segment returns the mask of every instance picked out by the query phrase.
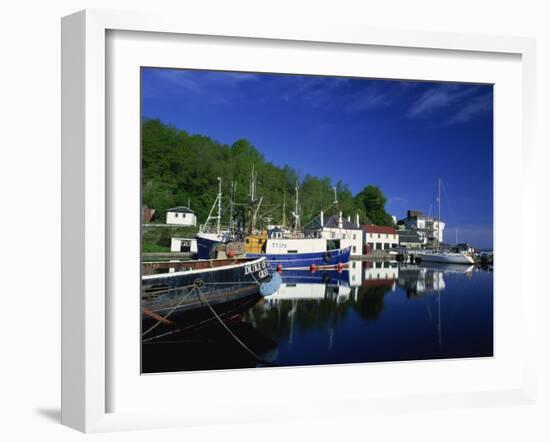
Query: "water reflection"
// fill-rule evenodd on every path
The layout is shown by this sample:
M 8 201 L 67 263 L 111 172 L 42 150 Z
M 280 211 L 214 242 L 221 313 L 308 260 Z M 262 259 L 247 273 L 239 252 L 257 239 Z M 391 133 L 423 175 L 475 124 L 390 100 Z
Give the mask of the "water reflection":
M 331 271 L 284 271 L 282 275 L 283 283 L 275 294 L 259 300 L 256 305 L 242 313 L 231 326 L 237 335 L 240 329 L 245 330 L 251 344 L 262 358 L 280 365 L 303 365 L 457 357 L 491 356 L 493 351 L 493 321 L 492 274 L 461 265 L 405 265 L 394 262 L 370 262 L 352 261 L 349 268 L 343 272 Z M 218 364 L 210 362 L 204 368 L 232 368 L 259 365 L 230 344 L 231 338 L 222 334 L 201 341 L 193 347 L 189 346 L 179 348 L 188 363 L 174 362 L 172 371 L 197 369 L 196 357 L 209 353 Z

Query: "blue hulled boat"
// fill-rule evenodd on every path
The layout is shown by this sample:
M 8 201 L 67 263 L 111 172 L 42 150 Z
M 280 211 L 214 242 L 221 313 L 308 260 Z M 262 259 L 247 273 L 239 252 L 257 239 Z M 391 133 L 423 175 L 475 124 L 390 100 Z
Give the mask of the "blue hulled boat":
M 351 250 L 351 246 L 347 248 L 308 253 L 269 253 L 263 254 L 247 253 L 246 256 L 253 259 L 263 257 L 267 258 L 267 262 L 270 268 L 274 270 L 278 268 L 287 269 L 308 269 L 313 266 L 320 268 L 329 267 L 334 267 L 347 264 L 349 261 Z

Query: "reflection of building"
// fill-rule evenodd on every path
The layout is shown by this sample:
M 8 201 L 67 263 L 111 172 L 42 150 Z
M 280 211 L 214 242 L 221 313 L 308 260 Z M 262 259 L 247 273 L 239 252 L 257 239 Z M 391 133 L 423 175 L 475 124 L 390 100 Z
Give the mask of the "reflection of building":
M 397 262 L 387 261 L 382 262 L 378 261 L 379 262 L 365 262 L 364 275 L 362 286 L 391 286 L 393 291 L 395 288 L 395 281 L 397 280 L 399 273 L 399 267 Z
M 408 297 L 415 297 L 424 294 L 441 291 L 446 288 L 443 271 L 413 265 L 400 268 L 397 284 L 405 289 Z
M 395 229 L 387 226 L 363 225 L 363 230 L 365 233 L 365 252 L 368 254 L 375 250 L 389 250 L 397 247 L 399 243 L 398 235 Z
M 348 265 L 349 279 L 349 285 L 352 287 L 360 286 L 362 283 L 362 271 L 363 263 L 362 261 L 350 260 Z
M 416 231 L 421 239 L 431 243 L 437 241 L 442 244 L 443 240 L 443 235 L 445 224 L 443 221 L 437 220 L 432 217 L 424 215 L 422 211 L 412 210 L 407 210 L 407 218 L 399 221 L 399 225 L 403 225 L 406 229 Z
M 189 226 L 196 226 L 196 221 L 197 221 L 195 213 L 190 208 L 183 206 L 172 208 L 167 210 L 166 215 L 166 223 L 169 224 Z
M 344 219 L 341 212 L 337 215 L 332 215 L 326 219 L 322 210 L 319 216 L 310 223 L 305 230 L 306 235 L 315 235 L 330 240 L 339 240 L 339 248 L 351 247 L 351 255 L 362 255 L 363 232 L 359 224 L 358 214 L 356 217 L 356 224 L 352 223 L 350 217 Z

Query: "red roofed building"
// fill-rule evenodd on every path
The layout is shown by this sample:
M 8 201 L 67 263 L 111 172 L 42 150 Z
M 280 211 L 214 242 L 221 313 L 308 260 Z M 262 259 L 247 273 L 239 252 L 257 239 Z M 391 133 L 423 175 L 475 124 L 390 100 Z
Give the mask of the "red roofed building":
M 397 232 L 394 228 L 386 226 L 378 226 L 370 224 L 362 226 L 364 232 L 365 244 L 364 250 L 365 254 L 368 254 L 375 250 L 389 250 L 398 247 L 399 239 Z

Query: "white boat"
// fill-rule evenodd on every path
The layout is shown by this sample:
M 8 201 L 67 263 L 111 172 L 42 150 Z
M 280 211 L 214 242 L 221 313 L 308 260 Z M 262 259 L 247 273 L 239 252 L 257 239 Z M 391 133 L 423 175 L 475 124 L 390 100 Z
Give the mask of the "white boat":
M 417 255 L 422 262 L 430 262 L 452 264 L 458 264 L 471 265 L 475 263 L 475 262 L 472 256 L 465 252 L 454 252 L 444 251 L 439 249 L 439 232 L 438 230 L 437 247 L 435 251 L 420 251 Z M 438 216 L 437 220 L 441 221 L 441 179 L 438 179 L 438 193 L 437 197 L 438 209 Z
M 422 262 L 431 262 L 453 264 L 460 264 L 471 265 L 475 263 L 473 257 L 464 252 L 425 251 L 422 251 L 417 254 L 421 261 Z

